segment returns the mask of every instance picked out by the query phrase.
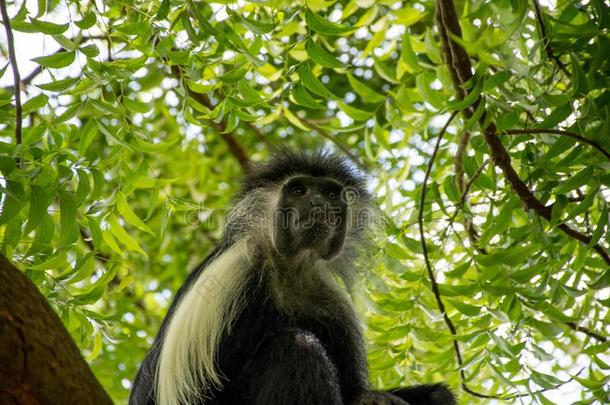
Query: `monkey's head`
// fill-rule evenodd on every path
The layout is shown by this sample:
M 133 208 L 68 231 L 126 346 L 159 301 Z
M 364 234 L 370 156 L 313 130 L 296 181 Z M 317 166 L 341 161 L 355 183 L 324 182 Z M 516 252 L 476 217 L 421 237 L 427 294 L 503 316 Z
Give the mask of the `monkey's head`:
M 273 234 L 274 244 L 279 253 L 288 257 L 293 256 L 306 249 L 310 249 L 317 253 L 321 258 L 327 260 L 338 254 L 343 246 L 345 238 L 347 225 L 346 221 L 348 206 L 345 196 L 345 187 L 333 178 L 296 175 L 287 179 L 282 185 L 279 191 L 279 197 L 275 211 L 273 227 Z
M 349 161 L 339 156 L 321 151 L 309 152 L 295 152 L 283 150 L 273 155 L 266 163 L 255 166 L 247 178 L 237 205 L 229 219 L 228 230 L 245 231 L 250 234 L 250 239 L 257 241 L 265 240 L 274 253 L 286 259 L 297 259 L 304 256 L 326 260 L 353 259 L 356 252 L 365 245 L 369 238 L 369 231 L 378 213 L 365 186 L 365 177 Z M 266 244 L 256 243 L 260 247 Z

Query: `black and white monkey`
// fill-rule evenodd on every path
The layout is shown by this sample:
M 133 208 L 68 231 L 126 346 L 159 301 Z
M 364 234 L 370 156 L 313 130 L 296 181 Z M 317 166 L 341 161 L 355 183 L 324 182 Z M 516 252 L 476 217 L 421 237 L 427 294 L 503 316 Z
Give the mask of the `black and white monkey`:
M 371 252 L 371 223 L 377 212 L 362 175 L 343 158 L 323 152 L 294 152 L 282 151 L 251 171 L 228 218 L 223 241 L 190 276 L 178 292 L 162 324 L 160 331 L 135 380 L 129 403 L 133 405 L 153 404 L 170 405 L 192 404 L 327 405 L 373 404 L 384 405 L 455 405 L 453 396 L 444 384 L 422 385 L 383 392 L 370 390 L 368 386 L 365 346 L 359 320 L 349 297 L 338 281 L 349 287 L 355 278 L 357 257 Z

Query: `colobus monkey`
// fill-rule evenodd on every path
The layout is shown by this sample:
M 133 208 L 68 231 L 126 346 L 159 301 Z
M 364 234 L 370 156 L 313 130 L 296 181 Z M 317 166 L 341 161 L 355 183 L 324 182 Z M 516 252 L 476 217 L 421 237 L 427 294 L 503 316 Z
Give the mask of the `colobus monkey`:
M 416 386 L 384 392 L 373 391 L 368 388 L 365 346 L 359 320 L 341 283 L 349 288 L 353 281 L 358 257 L 370 253 L 372 224 L 376 211 L 361 174 L 344 159 L 324 152 L 296 152 L 280 151 L 265 164 L 254 168 L 247 178 L 235 206 L 228 217 L 223 241 L 190 276 L 178 292 L 162 324 L 160 331 L 135 380 L 129 403 L 133 405 L 151 404 L 172 405 L 192 404 L 325 405 L 375 404 L 384 405 L 455 405 L 451 391 L 441 384 Z

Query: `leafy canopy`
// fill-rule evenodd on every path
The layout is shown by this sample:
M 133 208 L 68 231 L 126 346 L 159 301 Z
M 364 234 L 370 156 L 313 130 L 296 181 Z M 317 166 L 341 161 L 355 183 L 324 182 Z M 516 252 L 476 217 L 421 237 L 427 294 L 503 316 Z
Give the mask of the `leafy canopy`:
M 44 54 L 27 56 L 39 66 L 32 73 L 22 71 L 23 127 L 20 143 L 15 141 L 16 104 L 12 85 L 0 90 L 1 253 L 20 265 L 54 306 L 104 386 L 117 402 L 125 402 L 138 365 L 149 347 L 172 296 L 193 266 L 219 241 L 226 207 L 249 160 L 263 159 L 273 145 L 311 147 L 325 143 L 373 173 L 371 188 L 388 218 L 386 237 L 379 245 L 376 264 L 365 280 L 370 301 L 363 305 L 369 328 L 371 380 L 376 387 L 444 380 L 461 393 L 463 404 L 477 401 L 475 393 L 544 404 L 608 399 L 610 371 L 609 345 L 610 266 L 603 256 L 610 242 L 608 205 L 610 181 L 609 9 L 602 0 L 535 2 L 516 0 L 456 2 L 461 37 L 453 31 L 444 39 L 467 52 L 474 76 L 461 83 L 443 45 L 432 1 L 313 0 L 303 1 L 108 1 L 104 2 L 39 0 L 8 5 L 18 54 L 28 54 L 27 41 L 46 41 Z M 491 122 L 517 176 L 541 205 L 536 211 L 491 159 L 487 132 Z M 428 184 L 422 220 L 433 279 L 426 269 L 417 223 L 423 180 Z M 431 162 L 437 136 L 453 111 L 464 111 L 451 121 L 435 159 Z M 8 64 L 0 69 L 4 84 L 11 83 Z M 566 226 L 589 238 L 583 242 L 565 231 Z M 443 305 L 454 331 L 438 308 Z

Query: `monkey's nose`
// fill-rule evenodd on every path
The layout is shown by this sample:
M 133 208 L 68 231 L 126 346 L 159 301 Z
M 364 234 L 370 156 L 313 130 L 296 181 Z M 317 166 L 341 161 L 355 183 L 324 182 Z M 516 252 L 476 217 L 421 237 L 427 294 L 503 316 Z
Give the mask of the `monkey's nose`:
M 315 207 L 316 206 L 323 206 L 324 203 L 323 198 L 321 195 L 316 194 L 310 198 L 310 202 L 311 206 Z

